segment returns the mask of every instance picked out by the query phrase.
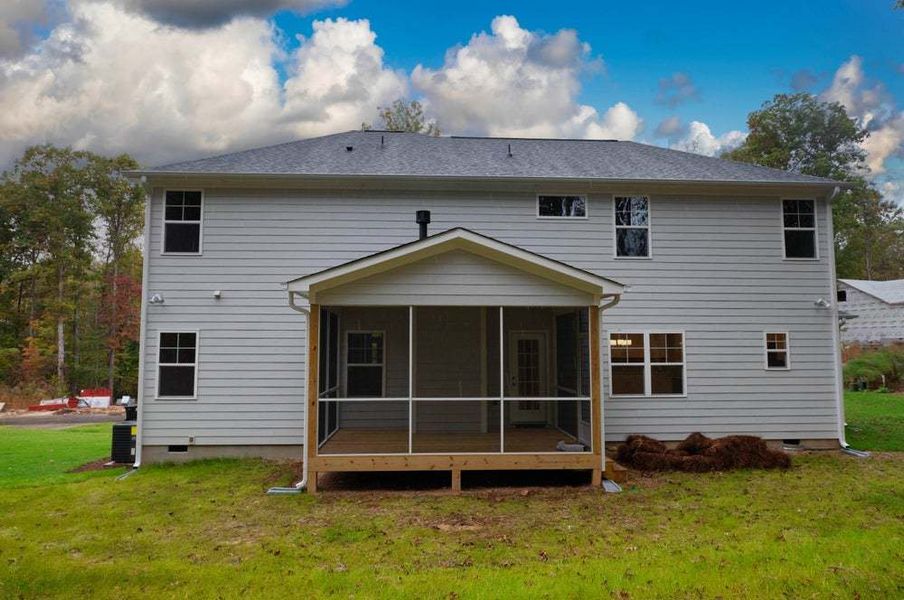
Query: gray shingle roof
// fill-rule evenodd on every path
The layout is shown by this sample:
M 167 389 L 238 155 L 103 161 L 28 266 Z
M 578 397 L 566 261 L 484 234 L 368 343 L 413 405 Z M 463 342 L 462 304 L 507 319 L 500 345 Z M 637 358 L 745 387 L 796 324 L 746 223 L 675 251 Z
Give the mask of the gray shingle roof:
M 848 279 L 840 279 L 840 281 L 850 286 L 874 297 L 888 304 L 904 304 L 904 279 L 884 281 L 858 280 Z
M 623 181 L 762 183 L 767 184 L 835 184 L 830 180 L 627 141 L 460 137 L 431 137 L 419 134 L 375 131 L 351 131 L 168 165 L 136 172 L 136 174 L 226 174 L 395 177 L 552 179 L 587 179 Z

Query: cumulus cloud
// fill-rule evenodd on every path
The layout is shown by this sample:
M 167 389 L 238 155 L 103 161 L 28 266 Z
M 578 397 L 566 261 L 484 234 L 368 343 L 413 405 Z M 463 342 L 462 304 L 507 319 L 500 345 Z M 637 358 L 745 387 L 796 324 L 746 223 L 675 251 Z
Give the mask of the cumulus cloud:
M 345 0 L 118 0 L 119 4 L 129 10 L 148 17 L 163 24 L 189 28 L 204 28 L 220 26 L 238 17 L 256 17 L 265 18 L 280 10 L 288 10 L 300 13 L 305 13 L 328 6 L 345 4 Z
M 50 142 L 107 153 L 130 152 L 150 164 L 359 127 L 362 121 L 372 119 L 378 105 L 386 104 L 405 92 L 405 78 L 385 67 L 369 22 L 340 19 L 315 22 L 313 35 L 291 56 L 284 56 L 279 34 L 266 20 L 246 17 L 233 20 L 217 29 L 196 30 L 162 27 L 155 21 L 111 3 L 73 3 L 71 21 L 58 26 L 32 51 L 19 59 L 0 61 L 0 164 L 7 164 L 28 144 Z M 276 64 L 284 64 L 289 78 L 281 83 Z
M 492 21 L 490 33 L 483 32 L 473 35 L 468 44 L 448 50 L 442 68 L 433 69 L 418 65 L 411 74 L 412 85 L 423 94 L 429 112 L 438 119 L 444 130 L 465 133 L 504 136 L 603 138 L 633 139 L 642 129 L 643 121 L 626 103 L 618 102 L 601 115 L 594 107 L 578 103 L 582 74 L 602 68 L 602 61 L 592 57 L 590 46 L 579 40 L 575 30 L 563 29 L 554 34 L 543 34 L 523 29 L 513 16 L 498 16 Z
M 699 90 L 689 75 L 682 72 L 676 72 L 669 77 L 660 79 L 658 90 L 655 100 L 658 103 L 673 108 L 692 100 L 700 100 Z
M 683 129 L 683 125 L 679 117 L 675 116 L 671 116 L 662 120 L 657 126 L 654 132 L 654 136 L 661 138 L 670 138 L 681 132 Z
M 748 135 L 744 132 L 733 130 L 719 136 L 713 135 L 708 125 L 699 121 L 691 121 L 688 126 L 686 135 L 672 144 L 672 148 L 684 151 L 710 156 L 716 156 L 739 146 Z
M 830 86 L 820 95 L 823 100 L 837 102 L 843 105 L 850 116 L 854 118 L 869 131 L 869 137 L 861 144 L 867 154 L 867 165 L 873 175 L 885 172 L 886 162 L 892 156 L 901 155 L 904 142 L 904 112 L 897 109 L 893 99 L 881 82 L 872 82 L 867 79 L 863 70 L 862 58 L 854 55 L 837 69 Z

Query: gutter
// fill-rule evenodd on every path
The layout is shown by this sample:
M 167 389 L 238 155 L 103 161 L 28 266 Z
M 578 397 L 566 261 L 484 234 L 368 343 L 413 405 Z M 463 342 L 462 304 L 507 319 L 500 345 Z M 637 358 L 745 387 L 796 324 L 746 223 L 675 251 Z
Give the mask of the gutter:
M 268 489 L 266 493 L 270 495 L 298 494 L 307 488 L 309 462 L 307 459 L 307 453 L 309 441 L 309 433 L 308 428 L 309 416 L 306 411 L 310 410 L 306 400 L 311 365 L 306 365 L 304 382 L 303 387 L 303 396 L 305 400 L 305 416 L 303 424 L 303 440 L 305 456 L 303 461 L 302 470 L 302 479 L 291 486 L 287 487 L 272 487 Z M 296 292 L 288 291 L 289 307 L 297 312 L 304 314 L 306 318 L 307 335 L 310 336 L 310 307 L 299 306 L 295 301 Z
M 601 453 L 601 469 L 604 474 L 606 470 L 605 437 L 605 419 L 602 404 L 603 392 L 602 387 L 602 373 L 600 373 L 600 388 L 599 392 L 600 402 L 600 423 L 597 425 L 600 427 Z M 602 315 L 604 311 L 615 307 L 620 302 L 621 294 L 604 294 L 601 298 L 598 306 L 599 316 L 599 325 L 601 329 L 603 320 Z M 603 486 L 606 491 L 617 492 L 621 491 L 621 487 L 613 481 L 608 483 L 612 485 L 607 485 L 607 480 L 603 477 Z M 602 360 L 600 360 L 599 369 L 602 370 Z M 602 344 L 602 339 L 600 335 L 600 344 Z
M 145 401 L 144 385 L 146 362 L 146 339 L 147 321 L 148 287 L 149 274 L 151 229 L 150 227 L 152 194 L 146 194 L 145 210 L 143 262 L 142 277 L 139 342 L 139 358 L 137 400 L 137 425 L 135 461 L 132 468 L 137 469 L 141 466 L 143 435 L 143 409 Z M 142 176 L 141 183 L 146 182 Z
M 842 367 L 842 358 L 839 323 L 839 312 L 837 298 L 837 280 L 834 243 L 834 233 L 832 209 L 832 202 L 840 192 L 841 188 L 837 185 L 826 197 L 828 227 L 828 243 L 830 244 L 829 263 L 831 275 L 831 298 L 835 299 L 831 302 L 832 325 L 832 338 L 835 355 L 834 365 L 835 377 L 835 389 L 836 411 L 838 416 L 837 429 L 838 439 L 842 452 L 860 458 L 870 457 L 870 453 L 853 448 L 846 442 L 845 431 L 843 374 Z

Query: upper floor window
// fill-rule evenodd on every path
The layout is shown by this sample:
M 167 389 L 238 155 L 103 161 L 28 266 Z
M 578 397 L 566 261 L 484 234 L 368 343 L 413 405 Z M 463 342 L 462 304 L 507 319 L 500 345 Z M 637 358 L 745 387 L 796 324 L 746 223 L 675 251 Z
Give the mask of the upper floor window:
M 782 200 L 783 216 L 784 254 L 786 258 L 804 258 L 811 259 L 817 257 L 816 240 L 815 201 L 811 200 Z
M 616 257 L 625 257 L 644 258 L 650 256 L 650 228 L 649 199 L 644 196 L 615 197 L 615 235 Z
M 847 291 L 845 290 L 838 290 L 837 293 L 837 301 L 840 302 L 846 302 L 847 300 Z
M 587 211 L 586 198 L 582 196 L 556 195 L 540 195 L 538 198 L 538 216 L 549 218 L 587 218 Z
M 201 250 L 202 191 L 179 191 L 167 190 L 165 196 L 163 247 L 163 253 L 186 254 L 199 254 Z

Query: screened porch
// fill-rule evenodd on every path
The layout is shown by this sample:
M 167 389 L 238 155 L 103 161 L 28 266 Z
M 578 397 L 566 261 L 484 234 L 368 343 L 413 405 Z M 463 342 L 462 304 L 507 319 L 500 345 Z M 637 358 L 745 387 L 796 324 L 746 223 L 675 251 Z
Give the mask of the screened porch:
M 455 306 L 321 306 L 319 310 L 318 376 L 316 428 L 317 456 L 458 454 L 593 453 L 593 414 L 590 389 L 590 307 Z

